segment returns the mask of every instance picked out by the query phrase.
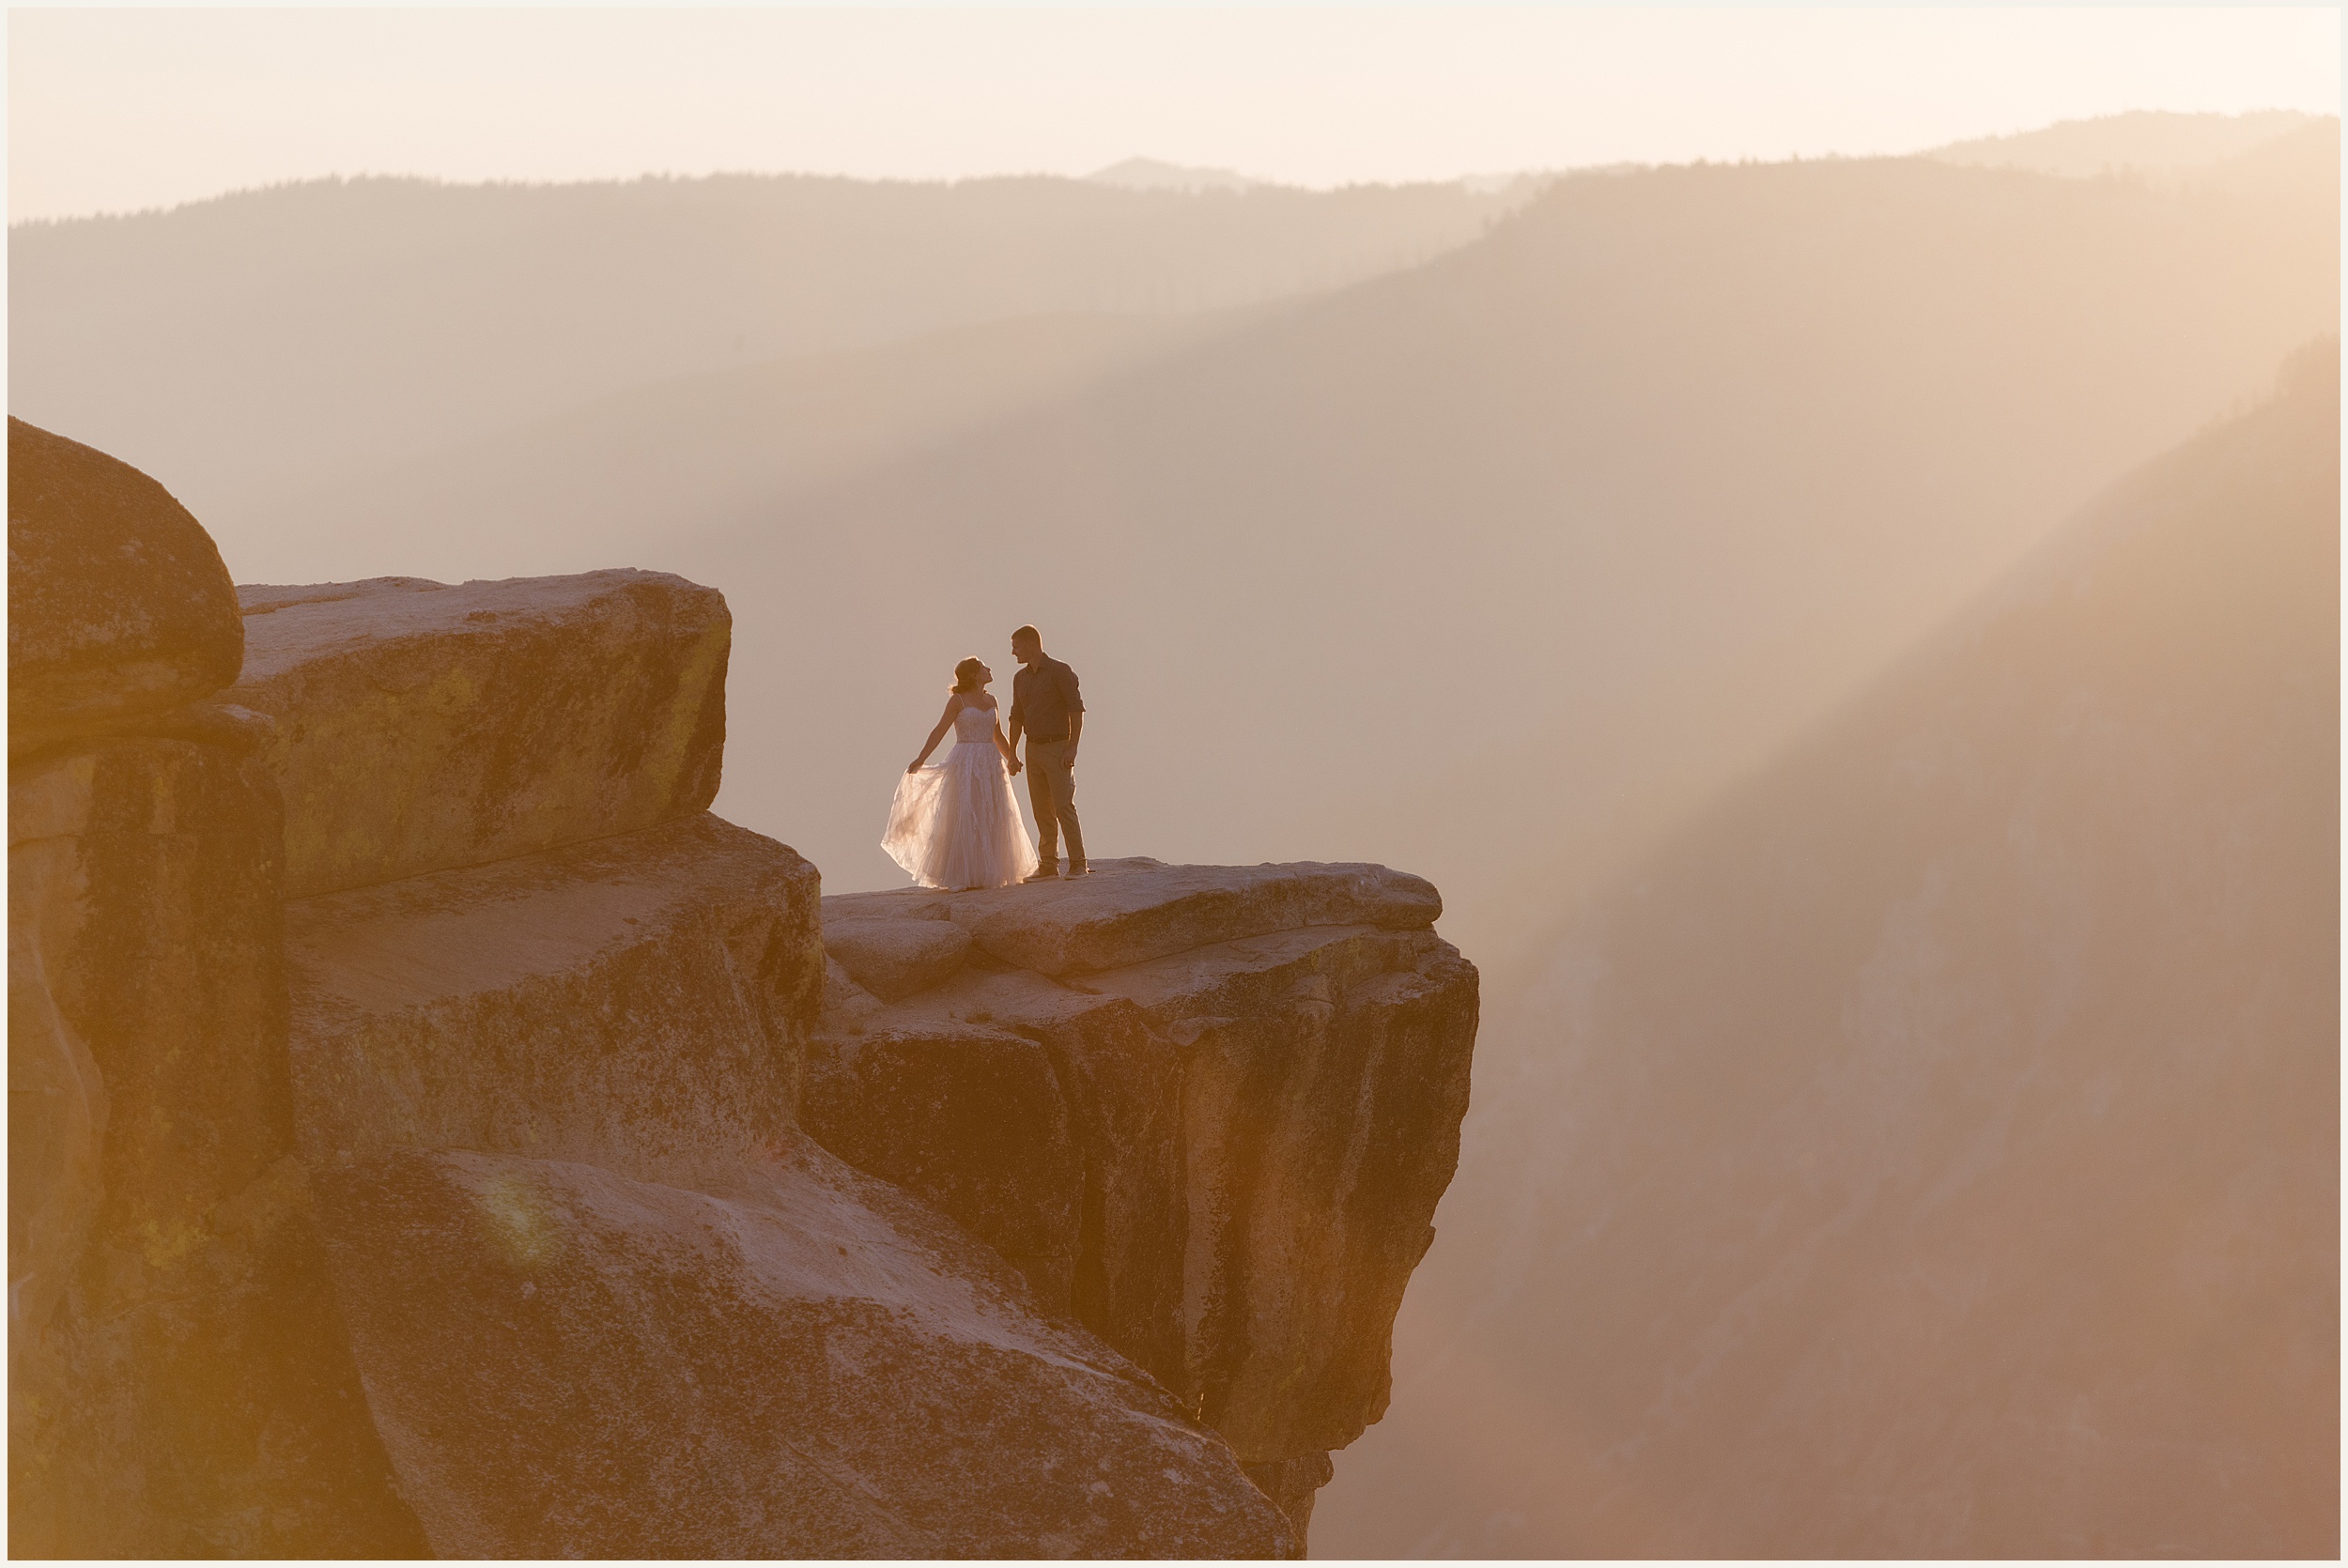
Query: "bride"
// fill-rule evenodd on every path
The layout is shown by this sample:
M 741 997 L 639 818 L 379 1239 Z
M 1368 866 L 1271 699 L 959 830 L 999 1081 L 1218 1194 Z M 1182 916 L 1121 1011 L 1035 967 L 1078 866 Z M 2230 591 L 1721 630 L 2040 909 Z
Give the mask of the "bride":
M 997 721 L 997 699 L 985 689 L 994 677 L 983 662 L 974 657 L 961 660 L 942 717 L 898 785 L 882 847 L 919 885 L 946 889 L 991 888 L 1019 882 L 1035 866 L 1038 851 L 1014 802 L 1009 780 L 1021 767 Z M 923 766 L 950 726 L 957 741 L 939 766 Z

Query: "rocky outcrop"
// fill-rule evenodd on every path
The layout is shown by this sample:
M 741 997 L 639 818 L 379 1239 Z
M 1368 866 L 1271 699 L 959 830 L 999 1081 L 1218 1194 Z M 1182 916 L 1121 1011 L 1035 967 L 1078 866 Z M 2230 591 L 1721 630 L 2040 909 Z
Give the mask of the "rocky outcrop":
M 293 900 L 286 908 L 300 1131 L 359 1366 L 405 1496 L 444 1555 L 1045 1554 L 1288 1555 L 1296 1533 L 1184 1405 L 1081 1328 L 1039 1316 L 1021 1275 L 919 1201 L 848 1170 L 796 1130 L 801 1064 L 826 981 L 813 869 L 783 846 L 700 812 L 630 832 L 624 814 L 574 819 L 585 841 Z M 428 639 L 396 645 L 335 633 L 332 617 L 346 604 L 362 632 L 380 621 L 374 603 L 313 596 L 270 614 L 307 613 L 312 645 L 345 649 L 343 681 L 367 683 L 369 652 L 391 648 L 403 670 L 433 664 Z M 351 730 L 310 724 L 301 703 L 283 707 L 277 761 L 288 782 L 348 777 L 308 752 L 348 746 Z M 525 582 L 515 596 L 525 610 L 553 589 Z M 458 664 L 480 652 L 460 631 L 448 656 Z M 496 606 L 495 585 L 472 585 L 471 604 Z M 877 948 L 858 967 L 886 987 Z M 385 587 L 376 598 L 456 591 Z M 247 590 L 255 607 L 288 597 Z
M 1196 1429 L 1182 1404 L 1090 1334 L 1038 1317 L 1021 1277 L 921 1203 L 842 1166 L 794 1129 L 799 1064 L 823 987 L 814 869 L 780 845 L 706 815 L 534 855 L 292 902 L 286 916 L 301 1130 L 371 1407 L 434 1550 L 445 1556 L 1286 1554 L 1293 1538 L 1223 1443 Z
M 209 536 L 160 484 L 118 460 L 12 418 L 8 422 L 9 567 L 8 683 L 11 753 L 53 732 L 112 719 L 161 713 L 214 692 L 236 679 L 243 638 L 231 580 Z
M 645 1179 L 674 1179 L 767 1145 L 795 1125 L 799 1060 L 821 985 L 815 869 L 785 847 L 704 813 L 677 822 L 477 868 L 447 871 L 290 903 L 286 932 L 295 1009 L 291 1046 L 304 1155 L 315 1162 L 366 1156 L 397 1147 L 449 1147 L 600 1163 Z
M 401 1154 L 335 1169 L 321 1181 L 373 1408 L 438 1552 L 445 1556 L 1257 1557 L 1291 1555 L 1290 1536 L 1220 1439 L 1195 1427 L 1172 1397 L 1087 1332 L 1037 1316 L 1015 1275 L 924 1206 L 794 1139 L 716 1192 L 634 1181 L 599 1166 L 456 1152 Z
M 406 1496 L 440 1555 L 1281 1555 L 1293 1549 L 1282 1518 L 1174 1397 L 1087 1332 L 1040 1318 L 1020 1277 L 920 1202 L 844 1168 L 794 1129 L 799 1065 L 823 983 L 814 870 L 785 848 L 707 815 L 534 855 L 294 902 L 286 913 L 301 1126 L 360 1368 Z
M 229 703 L 197 682 L 56 709 L 11 749 L 11 1544 L 28 1555 L 1294 1557 L 1328 1458 L 1383 1407 L 1386 1331 L 1453 1159 L 1475 1012 L 1475 973 L 1429 930 L 1441 905 L 1427 884 L 1373 867 L 1177 868 L 1120 862 L 1083 883 L 954 898 L 866 896 L 819 904 L 816 870 L 787 847 L 706 814 L 722 745 L 723 601 L 676 578 L 614 573 L 450 588 L 409 580 L 242 592 L 251 653 Z M 55 690 L 145 681 L 136 638 L 31 624 L 25 646 L 78 649 Z
M 809 1068 L 803 1123 L 842 1158 L 928 1198 L 1022 1268 L 1036 1291 L 1141 1363 L 1227 1438 L 1302 1526 L 1327 1460 L 1384 1411 L 1390 1324 L 1456 1160 L 1476 1013 L 1475 971 L 1429 930 L 1441 902 L 1422 880 L 1367 866 L 1180 867 L 1104 861 L 1083 881 L 964 894 L 885 893 L 826 899 L 825 936 L 836 961 Z M 885 976 L 893 1005 L 855 983 L 859 973 Z M 893 955 L 932 955 L 919 977 Z M 970 936 L 962 963 L 948 965 L 957 931 Z
M 225 576 L 202 531 L 150 481 L 97 453 L 11 422 L 11 685 L 38 720 L 10 765 L 10 1548 L 19 1555 L 326 1555 L 417 1549 L 423 1541 L 394 1495 L 332 1298 L 294 1144 L 281 937 L 279 803 L 273 780 L 249 753 L 253 726 L 191 715 L 188 704 L 234 675 L 237 628 Z
M 661 573 L 612 572 L 450 586 L 408 577 L 293 588 L 241 588 L 246 657 L 232 700 L 280 721 L 266 753 L 285 792 L 287 894 L 297 898 L 456 867 L 477 865 L 690 815 L 715 798 L 723 745 L 723 684 L 732 626 L 721 594 Z

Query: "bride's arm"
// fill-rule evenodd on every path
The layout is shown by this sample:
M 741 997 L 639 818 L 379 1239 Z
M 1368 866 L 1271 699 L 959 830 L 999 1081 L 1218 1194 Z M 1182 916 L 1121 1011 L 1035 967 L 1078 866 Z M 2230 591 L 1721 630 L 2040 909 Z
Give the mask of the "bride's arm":
M 909 774 L 918 771 L 927 760 L 951 726 L 962 704 L 962 698 L 958 694 L 950 696 L 941 718 L 931 732 L 920 752 L 905 771 Z

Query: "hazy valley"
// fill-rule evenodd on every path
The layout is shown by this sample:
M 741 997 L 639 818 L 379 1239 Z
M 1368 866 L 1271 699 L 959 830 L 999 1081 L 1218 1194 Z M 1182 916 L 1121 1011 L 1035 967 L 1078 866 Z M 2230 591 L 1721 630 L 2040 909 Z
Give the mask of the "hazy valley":
M 1506 189 L 1150 190 L 1043 179 L 909 187 L 751 178 L 536 189 L 369 181 L 282 188 L 157 214 L 12 229 L 11 410 L 146 469 L 191 507 L 242 582 L 666 569 L 724 591 L 735 617 L 722 813 L 807 854 L 835 894 L 898 881 L 876 844 L 888 795 L 965 653 L 1008 669 L 1005 634 L 1032 620 L 1086 680 L 1085 807 L 1094 853 L 1188 861 L 1376 860 L 1430 877 L 1487 991 L 1464 1160 L 1402 1314 L 1391 1414 L 1338 1459 L 1314 1526 L 1321 1553 L 2294 1552 L 2319 1541 L 2337 1423 L 2293 1391 L 2338 1381 L 2306 1348 L 2337 1331 L 2326 1183 L 2336 1189 L 2336 909 L 2337 369 L 2319 353 L 2269 407 L 2285 360 L 2339 329 L 2338 125 L 2147 115 L 1901 159 L 1610 170 Z
M 1552 942 L 1537 976 L 1488 1027 L 1443 1256 L 1403 1309 L 1397 1402 L 1424 1424 L 1372 1431 L 1340 1467 L 1319 1547 L 1331 1554 L 1681 1556 L 2323 1555 L 2337 1533 L 2339 394 L 2336 346 L 2297 360 L 2282 396 L 2137 472 L 1852 706 L 1626 875 Z

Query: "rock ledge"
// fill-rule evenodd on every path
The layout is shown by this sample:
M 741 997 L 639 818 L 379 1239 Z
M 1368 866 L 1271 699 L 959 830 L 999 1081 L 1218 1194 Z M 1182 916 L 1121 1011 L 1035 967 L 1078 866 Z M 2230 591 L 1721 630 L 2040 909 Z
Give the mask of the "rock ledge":
M 1455 1165 L 1477 1013 L 1476 971 L 1429 929 L 1442 906 L 1426 881 L 1373 865 L 1175 866 L 1137 859 L 1100 863 L 1087 879 L 959 894 L 911 890 L 824 898 L 825 1007 L 809 1050 L 800 1123 L 842 1159 L 930 1201 L 1015 1265 L 1048 1312 L 1074 1317 L 1154 1376 L 1230 1444 L 1302 1533 L 1328 1459 L 1384 1412 L 1392 1321 Z

